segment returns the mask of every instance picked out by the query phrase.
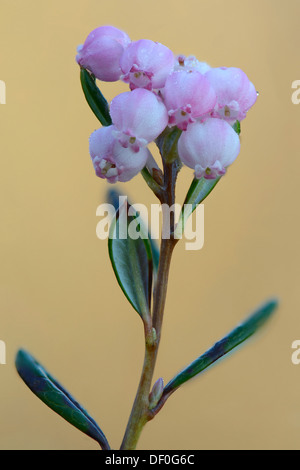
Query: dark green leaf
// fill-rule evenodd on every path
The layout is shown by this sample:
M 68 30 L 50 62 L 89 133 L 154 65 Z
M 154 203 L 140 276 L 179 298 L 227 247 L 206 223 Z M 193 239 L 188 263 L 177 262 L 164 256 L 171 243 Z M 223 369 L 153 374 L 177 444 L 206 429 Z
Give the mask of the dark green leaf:
M 151 246 L 153 265 L 154 270 L 157 271 L 159 262 L 160 251 L 156 241 L 151 238 L 150 233 L 148 233 L 148 238 L 150 242 Z M 117 212 L 119 208 L 119 197 L 125 196 L 122 193 L 115 189 L 109 189 L 107 193 L 107 201 L 114 206 L 114 207 Z M 131 206 L 130 202 L 128 202 L 128 206 Z M 144 227 L 142 231 L 145 231 Z
M 16 358 L 16 367 L 19 374 L 25 383 L 36 396 L 42 400 L 45 404 L 78 429 L 98 442 L 103 450 L 109 450 L 110 448 L 106 438 L 102 431 L 97 424 L 80 405 L 29 353 L 22 349 L 18 351 Z
M 193 210 L 209 195 L 212 190 L 217 184 L 221 177 L 219 177 L 213 180 L 203 178 L 199 179 L 194 178 L 192 183 L 187 194 L 184 204 L 191 204 Z
M 119 284 L 125 295 L 136 311 L 144 318 L 149 314 L 152 290 L 153 263 L 151 245 L 148 238 L 148 234 L 144 231 L 142 222 L 140 223 L 140 216 L 130 215 L 127 212 L 128 208 L 126 203 L 118 211 L 115 220 L 111 223 L 110 234 L 108 245 L 110 257 L 115 274 Z M 140 232 L 143 238 L 139 237 L 134 239 L 129 232 L 130 228 L 134 228 L 136 226 L 135 232 Z M 122 222 L 125 220 L 126 224 Z
M 175 391 L 178 387 L 206 369 L 219 359 L 227 354 L 254 334 L 269 318 L 272 315 L 278 304 L 276 300 L 271 300 L 262 306 L 245 321 L 241 324 L 228 335 L 218 342 L 209 350 L 193 362 L 186 368 L 172 379 L 165 387 L 163 395 L 169 395 Z
M 235 131 L 239 136 L 241 132 L 241 128 L 240 121 L 236 121 L 233 126 L 232 126 Z
M 158 269 L 160 253 L 159 248 L 156 242 L 152 238 L 151 239 L 149 234 L 149 240 L 151 245 L 152 257 L 154 270 L 156 273 Z
M 113 206 L 116 212 L 117 211 L 119 210 L 120 201 L 119 198 L 125 195 L 121 193 L 121 192 L 115 189 L 109 189 L 107 192 L 107 202 Z
M 81 68 L 80 71 L 80 76 L 82 88 L 86 99 L 91 109 L 103 126 L 108 126 L 112 124 L 108 104 L 106 100 L 100 91 L 96 84 L 95 77 L 91 74 L 85 69 Z
M 177 159 L 179 159 L 177 148 L 178 141 L 182 131 L 176 127 L 172 128 L 167 127 L 163 132 L 156 140 L 157 145 L 163 158 L 166 162 L 171 163 Z
M 212 180 L 203 178 L 199 179 L 194 178 L 194 179 L 190 187 L 184 202 L 175 233 L 175 238 L 181 238 L 184 231 L 185 224 L 188 219 L 193 212 L 199 204 L 201 204 L 214 188 L 219 181 L 221 177 Z

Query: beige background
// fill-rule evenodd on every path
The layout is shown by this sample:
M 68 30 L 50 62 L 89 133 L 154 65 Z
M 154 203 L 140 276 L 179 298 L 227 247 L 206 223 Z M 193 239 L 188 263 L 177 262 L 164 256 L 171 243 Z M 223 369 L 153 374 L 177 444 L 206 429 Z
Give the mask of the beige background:
M 107 183 L 95 177 L 88 155 L 88 137 L 98 124 L 85 102 L 80 88 L 78 67 L 74 59 L 76 48 L 92 29 L 103 24 L 111 24 L 125 30 L 133 40 L 147 38 L 163 42 L 176 53 L 193 54 L 215 66 L 236 66 L 245 70 L 261 94 L 242 127 L 242 150 L 238 159 L 205 204 L 205 247 L 199 252 L 186 252 L 183 244 L 175 250 L 161 348 L 155 377 L 163 376 L 166 381 L 244 318 L 256 305 L 273 295 L 279 296 L 281 305 L 276 317 L 262 333 L 235 354 L 177 392 L 156 419 L 146 427 L 139 444 L 139 449 L 300 449 L 300 368 L 291 363 L 291 343 L 300 336 L 299 285 L 299 133 L 300 107 L 291 103 L 291 83 L 299 77 L 299 0 L 202 0 L 172 1 L 20 0 L 0 0 L 0 77 L 7 85 L 7 105 L 0 105 L 1 212 L 0 338 L 7 343 L 7 365 L 0 365 L 0 445 L 2 449 L 98 449 L 96 444 L 56 415 L 31 394 L 15 373 L 14 356 L 19 346 L 25 347 L 41 361 L 89 411 L 99 423 L 115 449 L 120 444 L 137 385 L 143 356 L 142 324 L 115 282 L 105 243 L 96 238 L 96 206 L 104 200 Z M 141 177 L 121 187 L 135 200 L 149 205 L 155 201 Z M 178 202 L 182 201 L 193 174 L 186 168 L 179 177 Z M 104 84 L 102 89 L 109 100 L 126 88 L 124 84 Z

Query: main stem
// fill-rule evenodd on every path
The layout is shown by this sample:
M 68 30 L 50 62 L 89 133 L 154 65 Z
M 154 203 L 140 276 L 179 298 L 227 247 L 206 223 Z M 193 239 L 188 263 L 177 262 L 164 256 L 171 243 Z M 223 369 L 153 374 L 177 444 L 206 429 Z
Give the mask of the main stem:
M 170 238 L 162 238 L 161 243 L 160 258 L 156 283 L 154 291 L 153 314 L 151 318 L 144 322 L 145 332 L 145 352 L 143 368 L 136 396 L 120 450 L 134 450 L 144 426 L 153 416 L 149 409 L 149 397 L 158 351 L 161 335 L 162 324 L 167 292 L 168 281 L 171 259 L 174 247 L 177 241 L 173 238 L 174 226 L 174 215 L 172 212 L 170 220 Z M 170 207 L 175 203 L 175 185 L 177 173 L 177 167 L 175 162 L 169 164 L 165 164 L 164 180 L 161 202 L 166 204 Z

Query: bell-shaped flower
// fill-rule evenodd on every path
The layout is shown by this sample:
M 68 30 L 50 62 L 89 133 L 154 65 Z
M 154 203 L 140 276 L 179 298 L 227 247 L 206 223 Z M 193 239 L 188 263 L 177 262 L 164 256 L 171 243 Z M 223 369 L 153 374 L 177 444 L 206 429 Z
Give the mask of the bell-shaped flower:
M 149 40 L 143 39 L 131 43 L 126 49 L 121 57 L 120 64 L 124 75 L 121 77 L 124 82 L 129 83 L 131 91 L 137 88 L 144 88 L 148 90 L 163 88 L 168 74 L 172 71 L 174 64 L 174 56 L 172 51 L 165 46 L 159 43 Z
M 185 165 L 195 170 L 195 177 L 199 179 L 203 177 L 207 179 L 214 179 L 225 174 L 227 167 L 235 160 L 239 153 L 240 149 L 240 141 L 238 135 L 226 121 L 215 118 L 210 118 L 203 122 L 196 122 L 188 127 L 187 131 L 181 134 L 178 143 L 178 151 L 180 158 Z
M 199 73 L 205 74 L 207 71 L 211 69 L 211 68 L 208 64 L 204 62 L 200 62 L 196 57 L 191 55 L 187 57 L 183 55 L 177 55 L 175 61 L 174 70 L 196 71 L 201 72 Z
M 189 123 L 193 123 L 197 119 L 205 118 L 213 110 L 216 103 L 216 93 L 204 75 L 197 71 L 183 71 L 175 71 L 169 75 L 166 81 L 164 89 L 162 91 L 163 99 L 168 111 L 169 119 L 169 126 L 176 126 L 183 130 L 187 129 Z
M 221 67 L 219 68 L 213 68 L 206 73 L 205 75 L 215 90 L 217 95 L 217 103 L 213 115 L 215 117 L 219 117 L 226 120 L 232 124 L 237 120 L 242 121 L 246 116 L 247 112 L 255 103 L 257 99 L 257 92 L 253 84 L 248 78 L 246 74 L 240 69 L 232 67 L 231 68 Z
M 122 73 L 120 66 L 120 59 L 126 47 L 130 44 L 131 40 L 126 33 L 112 26 L 101 26 L 92 31 L 88 36 L 84 44 L 78 47 L 76 59 L 80 66 L 91 71 L 99 80 L 110 82 L 119 80 Z
M 93 132 L 90 137 L 89 146 L 90 154 L 96 174 L 99 177 L 105 179 L 110 183 L 123 182 L 129 181 L 141 171 L 145 166 L 150 153 L 147 148 L 141 148 L 138 152 L 134 152 L 129 148 L 124 148 L 116 139 L 114 135 L 115 126 L 111 126 L 107 127 L 103 127 Z
M 168 116 L 166 108 L 161 100 L 156 94 L 144 89 L 135 89 L 135 90 L 119 94 L 111 101 L 110 112 L 115 129 L 114 135 L 122 146 L 126 148 L 131 148 L 134 152 L 138 152 L 142 148 L 152 141 L 155 140 L 166 127 L 168 123 Z

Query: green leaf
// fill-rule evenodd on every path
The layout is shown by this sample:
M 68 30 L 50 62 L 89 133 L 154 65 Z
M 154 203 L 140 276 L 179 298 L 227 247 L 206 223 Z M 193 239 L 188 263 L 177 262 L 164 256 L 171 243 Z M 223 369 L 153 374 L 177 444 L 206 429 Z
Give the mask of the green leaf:
M 118 211 L 111 225 L 108 246 L 110 259 L 118 282 L 125 295 L 136 311 L 144 318 L 148 316 L 150 307 L 152 291 L 153 263 L 151 244 L 148 238 L 148 234 L 144 231 L 143 224 L 140 218 L 139 214 L 129 216 L 127 204 L 124 204 Z M 142 237 L 134 239 L 129 232 L 132 227 L 134 232 L 140 232 Z
M 84 433 L 98 442 L 103 450 L 109 450 L 110 448 L 106 438 L 102 431 L 97 424 L 80 405 L 29 353 L 22 349 L 17 352 L 16 361 L 16 367 L 19 374 L 25 383 L 36 396 L 42 400 L 45 404 L 71 424 Z
M 180 160 L 178 155 L 178 151 L 177 146 L 179 138 L 183 131 L 176 127 L 172 128 L 167 127 L 162 133 L 156 140 L 157 145 L 161 154 L 161 155 L 166 162 L 171 163 L 176 160 Z
M 239 136 L 241 132 L 241 128 L 240 121 L 236 121 L 233 125 L 234 126 L 232 126 L 235 131 Z
M 151 239 L 149 234 L 149 239 L 151 246 L 152 255 L 153 265 L 155 273 L 158 271 L 159 262 L 160 252 L 159 248 L 156 242 L 152 238 Z
M 104 127 L 113 124 L 110 116 L 108 103 L 100 91 L 96 84 L 95 77 L 85 69 L 81 67 L 80 72 L 80 78 L 83 91 L 88 104 L 95 115 Z
M 221 177 L 212 180 L 210 179 L 206 179 L 202 177 L 201 179 L 194 179 L 189 189 L 181 211 L 176 229 L 175 230 L 175 238 L 181 238 L 183 234 L 186 221 L 187 221 L 190 216 L 199 204 L 201 204 L 214 188 L 221 178 Z
M 158 245 L 155 240 L 151 238 L 149 231 L 148 234 L 148 239 L 150 243 L 151 247 L 153 266 L 155 272 L 157 272 L 158 268 L 160 252 Z M 119 197 L 125 196 L 121 193 L 121 192 L 115 189 L 109 189 L 107 193 L 107 199 L 108 203 L 113 205 L 115 209 L 115 211 L 118 211 L 119 207 Z M 127 206 L 132 207 L 132 205 L 129 201 Z M 141 229 L 145 232 L 145 226 Z
M 227 354 L 254 334 L 269 318 L 272 315 L 278 304 L 276 300 L 271 300 L 262 306 L 245 321 L 241 324 L 228 335 L 218 342 L 209 350 L 194 361 L 186 368 L 172 379 L 165 387 L 163 395 L 169 395 L 175 391 L 180 386 L 209 367 L 219 359 Z

